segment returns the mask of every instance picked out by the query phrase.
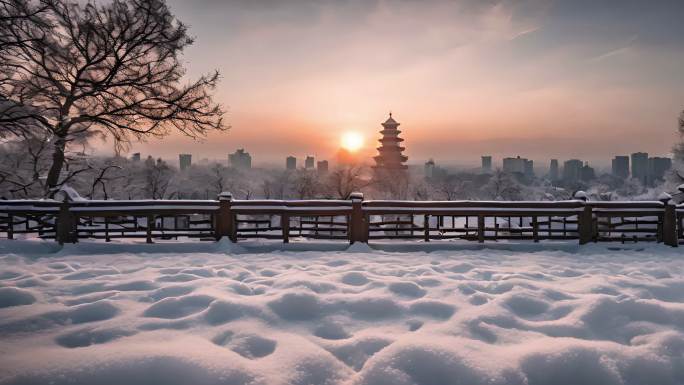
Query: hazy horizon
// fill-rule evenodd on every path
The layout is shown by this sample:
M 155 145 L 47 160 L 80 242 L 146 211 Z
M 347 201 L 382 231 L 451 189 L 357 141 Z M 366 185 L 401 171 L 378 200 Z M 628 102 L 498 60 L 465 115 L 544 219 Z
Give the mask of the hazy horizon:
M 188 24 L 197 42 L 184 53 L 190 78 L 217 68 L 223 75 L 215 96 L 229 110 L 226 120 L 233 128 L 197 143 L 177 135 L 134 145 L 131 151 L 172 159 L 180 152 L 192 153 L 195 159 L 226 159 L 227 154 L 243 147 L 252 154 L 255 164 L 282 164 L 286 155 L 314 155 L 320 159 L 332 159 L 342 134 L 352 130 L 365 136 L 364 156 L 374 156 L 380 128 L 390 109 L 400 123 L 410 163 L 419 164 L 430 158 L 444 164 L 477 165 L 480 155 L 493 155 L 495 159 L 518 155 L 539 161 L 578 158 L 605 167 L 614 155 L 643 151 L 655 155 L 667 155 L 676 139 L 676 119 L 684 104 L 684 77 L 680 76 L 684 53 L 684 26 L 678 18 L 684 13 L 684 3 L 676 1 L 440 1 L 331 1 L 174 1 L 169 4 L 179 19 Z

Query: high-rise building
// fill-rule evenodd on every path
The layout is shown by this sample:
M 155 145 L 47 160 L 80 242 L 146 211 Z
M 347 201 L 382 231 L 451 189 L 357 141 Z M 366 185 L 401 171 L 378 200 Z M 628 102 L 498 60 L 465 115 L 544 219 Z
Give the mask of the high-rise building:
M 481 171 L 485 173 L 490 172 L 491 172 L 492 168 L 492 156 L 486 155 L 488 156 L 482 156 L 481 159 Z
M 382 144 L 377 149 L 379 154 L 373 158 L 377 164 L 372 167 L 376 170 L 395 172 L 396 171 L 405 171 L 408 167 L 405 163 L 409 158 L 401 153 L 406 149 L 399 144 L 405 140 L 399 137 L 401 131 L 397 129 L 400 124 L 393 119 L 391 112 L 388 119 L 382 125 L 384 129 L 380 131 L 382 138 L 378 141 Z
M 639 180 L 645 185 L 648 183 L 648 154 L 641 152 L 631 154 L 632 172 L 632 178 L 635 178 Z
M 314 169 L 315 165 L 315 160 L 313 156 L 307 156 L 305 159 L 305 168 L 308 169 Z
M 534 177 L 533 165 L 533 161 L 528 159 L 518 156 L 515 158 L 503 158 L 503 171 L 510 173 L 518 173 L 530 177 Z
M 430 160 L 426 162 L 424 166 L 424 170 L 425 178 L 429 179 L 434 177 L 435 164 L 434 160 L 430 159 Z
M 296 170 L 297 165 L 297 161 L 296 157 L 292 156 L 288 156 L 286 159 L 286 169 L 289 170 Z
M 179 160 L 180 170 L 184 170 L 190 167 L 192 163 L 192 159 L 191 161 L 192 155 L 190 154 L 179 154 Z
M 135 162 L 137 162 L 141 160 L 141 155 L 138 151 L 138 153 L 133 153 L 131 157 L 131 160 Z
M 521 174 L 525 172 L 525 161 L 527 160 L 518 156 L 515 158 L 508 157 L 503 159 L 503 171 L 510 173 L 521 173 Z
M 329 169 L 329 164 L 327 160 L 317 161 L 317 171 L 320 173 L 327 173 Z
M 664 180 L 666 172 L 670 170 L 672 165 L 672 161 L 670 158 L 662 157 L 651 157 L 648 161 L 648 184 L 652 186 L 658 182 Z
M 534 170 L 533 161 L 531 160 L 527 160 L 526 158 L 524 165 L 524 174 L 529 177 L 534 177 Z
M 595 170 L 591 167 L 589 165 L 587 161 L 582 167 L 580 171 L 580 179 L 583 181 L 587 182 L 592 180 L 595 179 Z
M 228 155 L 230 165 L 235 168 L 242 169 L 251 169 L 251 155 L 242 148 L 241 149 L 237 149 L 235 153 Z
M 619 177 L 626 180 L 629 176 L 629 156 L 615 156 L 612 162 L 612 174 L 617 177 Z
M 582 175 L 582 169 L 584 165 L 582 161 L 577 159 L 572 159 L 564 162 L 563 171 L 563 180 L 567 182 L 576 182 L 580 180 Z
M 552 181 L 557 181 L 559 178 L 559 164 L 557 159 L 551 159 L 550 163 L 549 174 L 549 179 Z

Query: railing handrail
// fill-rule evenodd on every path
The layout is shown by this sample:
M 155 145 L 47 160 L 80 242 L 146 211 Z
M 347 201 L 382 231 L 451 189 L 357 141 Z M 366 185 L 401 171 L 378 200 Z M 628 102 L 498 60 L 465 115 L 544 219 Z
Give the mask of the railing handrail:
M 305 223 L 315 223 L 317 237 L 321 231 L 334 231 L 330 228 L 321 230 L 319 217 L 329 217 L 329 226 L 336 226 L 335 232 L 345 228 L 350 241 L 367 242 L 371 231 L 384 231 L 384 224 L 392 225 L 393 236 L 401 238 L 399 232 L 410 231 L 410 237 L 417 237 L 416 231 L 424 232 L 425 240 L 444 235 L 439 225 L 430 225 L 429 217 L 455 217 L 476 218 L 476 223 L 453 229 L 472 239 L 474 231 L 478 241 L 482 242 L 486 239 L 503 239 L 511 234 L 498 235 L 499 229 L 515 228 L 537 241 L 546 234 L 547 239 L 557 236 L 579 239 L 581 244 L 593 240 L 615 240 L 614 231 L 624 237 L 630 230 L 621 230 L 616 226 L 631 225 L 638 227 L 632 232 L 641 234 L 650 232 L 648 236 L 630 235 L 636 240 L 656 236 L 659 240 L 676 247 L 679 238 L 683 238 L 684 204 L 676 205 L 659 201 L 586 201 L 582 199 L 555 201 L 484 201 L 468 200 L 446 201 L 364 200 L 362 194 L 354 193 L 349 200 L 329 199 L 291 200 L 264 199 L 250 200 L 233 199 L 230 193 L 222 193 L 217 200 L 73 200 L 61 201 L 50 199 L 0 201 L 0 211 L 9 239 L 16 223 L 26 223 L 25 233 L 48 226 L 60 242 L 78 240 L 79 231 L 92 235 L 100 228 L 98 223 L 104 223 L 105 235 L 109 240 L 110 223 L 113 227 L 127 217 L 131 220 L 142 217 L 148 241 L 151 241 L 157 218 L 178 217 L 201 213 L 205 218 L 191 219 L 192 223 L 208 225 L 202 229 L 213 231 L 217 239 L 225 235 L 235 242 L 240 231 L 259 231 L 258 223 L 265 226 L 266 221 L 258 215 L 280 216 L 280 226 L 268 223 L 268 230 L 282 230 L 283 241 L 287 242 L 291 228 L 301 233 Z M 519 217 L 520 224 L 515 227 L 485 224 L 485 218 Z M 372 220 L 378 215 L 404 215 L 411 220 L 393 219 Z M 552 222 L 562 220 L 563 230 L 549 228 Z M 29 229 L 27 219 L 13 220 L 23 215 L 35 224 Z M 566 230 L 565 223 L 572 223 L 577 228 Z M 294 217 L 301 217 L 291 226 L 290 219 Z M 247 229 L 243 226 L 248 222 L 256 226 Z M 105 218 L 103 222 L 92 221 L 95 218 Z M 167 231 L 169 227 L 159 226 L 159 230 Z M 633 217 L 642 218 L 638 220 L 624 220 Z M 414 222 L 416 216 L 425 218 Z M 528 218 L 527 224 L 523 225 L 523 218 Z M 196 227 L 186 230 L 198 231 Z

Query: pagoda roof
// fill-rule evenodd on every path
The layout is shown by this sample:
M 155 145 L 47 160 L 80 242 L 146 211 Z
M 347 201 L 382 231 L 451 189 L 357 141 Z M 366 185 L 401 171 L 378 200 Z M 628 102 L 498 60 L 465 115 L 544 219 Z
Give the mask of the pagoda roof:
M 376 161 L 376 162 L 386 164 L 397 163 L 402 163 L 408 160 L 408 157 L 404 155 L 397 155 L 390 157 L 386 155 L 381 154 L 373 157 Z
M 381 125 L 385 126 L 396 127 L 400 125 L 400 123 L 399 123 L 393 119 L 392 114 L 390 111 L 389 118 Z
M 400 124 L 394 120 L 391 116 L 390 114 L 390 117 L 383 123 L 386 124 L 398 124 L 396 125 Z
M 380 139 L 377 140 L 380 142 L 400 142 L 404 141 L 404 139 L 399 137 L 392 137 L 384 136 Z
M 380 152 L 395 152 L 400 153 L 405 150 L 405 148 L 400 146 L 383 146 L 381 147 L 377 147 L 376 149 Z

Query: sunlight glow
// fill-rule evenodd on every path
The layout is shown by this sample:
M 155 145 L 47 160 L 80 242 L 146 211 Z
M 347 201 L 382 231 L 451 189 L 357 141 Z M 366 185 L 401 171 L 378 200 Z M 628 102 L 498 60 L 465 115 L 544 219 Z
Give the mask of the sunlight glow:
M 350 152 L 355 152 L 362 148 L 364 143 L 364 138 L 360 133 L 356 132 L 347 132 L 342 135 L 341 140 L 341 147 L 346 150 Z

